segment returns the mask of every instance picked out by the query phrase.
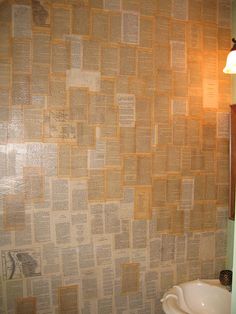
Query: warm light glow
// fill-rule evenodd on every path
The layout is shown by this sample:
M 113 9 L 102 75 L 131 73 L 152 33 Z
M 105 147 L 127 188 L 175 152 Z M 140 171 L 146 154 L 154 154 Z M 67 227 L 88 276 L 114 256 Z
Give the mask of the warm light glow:
M 223 70 L 224 73 L 229 74 L 236 74 L 236 50 L 233 50 L 228 54 L 225 68 Z

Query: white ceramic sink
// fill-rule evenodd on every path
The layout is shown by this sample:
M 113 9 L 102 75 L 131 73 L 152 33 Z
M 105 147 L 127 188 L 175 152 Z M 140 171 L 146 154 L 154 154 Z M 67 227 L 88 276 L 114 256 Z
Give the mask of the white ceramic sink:
M 164 312 L 167 314 L 230 314 L 231 302 L 231 293 L 224 287 L 220 284 L 219 280 L 198 280 L 200 279 L 189 282 L 183 283 L 173 287 L 166 292 L 161 300 Z

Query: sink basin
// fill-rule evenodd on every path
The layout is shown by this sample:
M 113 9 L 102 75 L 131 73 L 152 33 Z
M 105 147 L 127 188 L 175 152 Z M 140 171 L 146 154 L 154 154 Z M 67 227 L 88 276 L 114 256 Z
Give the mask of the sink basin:
M 219 280 L 198 280 L 200 279 L 180 284 L 173 287 L 166 292 L 161 300 L 163 309 L 166 314 L 230 314 L 231 304 L 231 294 L 225 287 L 220 284 Z

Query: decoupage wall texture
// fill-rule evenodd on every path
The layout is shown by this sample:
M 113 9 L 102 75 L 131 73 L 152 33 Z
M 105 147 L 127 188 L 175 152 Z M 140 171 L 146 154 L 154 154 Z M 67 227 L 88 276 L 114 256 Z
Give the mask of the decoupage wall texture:
M 162 313 L 160 299 L 166 289 L 177 283 L 198 278 L 214 278 L 225 265 L 228 198 L 228 125 L 230 97 L 230 77 L 222 73 L 227 53 L 231 46 L 231 0 L 2 0 L 0 4 L 0 221 L 1 284 L 0 312 L 6 314 L 56 313 L 69 314 L 147 314 Z

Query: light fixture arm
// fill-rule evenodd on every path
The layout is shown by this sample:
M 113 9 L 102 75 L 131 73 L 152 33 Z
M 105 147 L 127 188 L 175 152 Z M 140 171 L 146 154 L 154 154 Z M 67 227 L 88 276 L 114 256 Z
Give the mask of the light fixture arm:
M 236 39 L 234 38 L 232 38 L 233 46 L 230 51 L 232 51 L 236 50 Z

